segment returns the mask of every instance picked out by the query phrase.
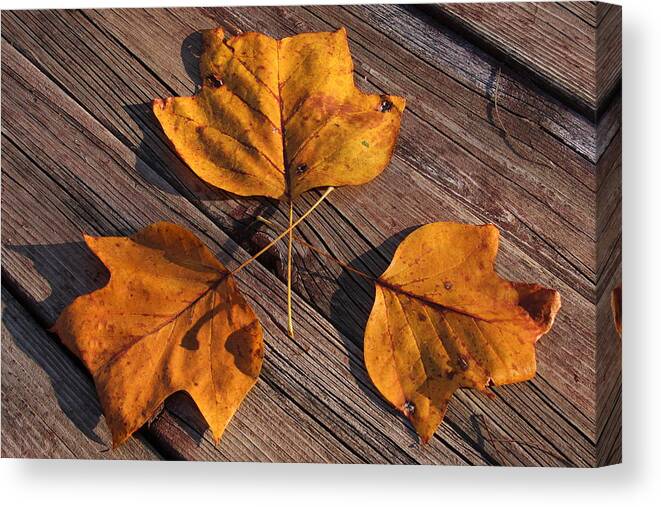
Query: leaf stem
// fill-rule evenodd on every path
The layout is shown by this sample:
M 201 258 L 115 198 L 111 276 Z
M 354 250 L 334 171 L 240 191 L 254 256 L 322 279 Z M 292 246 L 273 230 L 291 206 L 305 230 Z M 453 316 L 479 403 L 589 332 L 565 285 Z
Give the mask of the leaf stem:
M 316 202 L 299 218 L 284 231 L 281 233 L 272 241 L 258 252 L 230 272 L 231 275 L 234 275 L 245 268 L 273 246 L 273 245 L 279 241 L 304 220 L 306 219 L 308 215 L 312 213 L 316 208 L 334 189 L 334 187 L 329 187 Z
M 375 283 L 379 283 L 379 281 L 374 277 L 349 265 L 310 243 L 296 236 L 294 240 L 320 255 L 321 256 L 330 260 L 346 270 L 354 273 L 366 279 Z M 269 226 L 275 230 L 275 224 L 269 220 L 261 216 L 257 216 L 257 220 Z
M 292 227 L 293 221 L 293 201 L 290 199 L 289 208 L 289 232 L 288 243 L 287 266 L 287 296 L 288 318 L 288 329 L 290 337 L 294 338 L 292 311 L 292 247 L 294 236 L 294 231 Z

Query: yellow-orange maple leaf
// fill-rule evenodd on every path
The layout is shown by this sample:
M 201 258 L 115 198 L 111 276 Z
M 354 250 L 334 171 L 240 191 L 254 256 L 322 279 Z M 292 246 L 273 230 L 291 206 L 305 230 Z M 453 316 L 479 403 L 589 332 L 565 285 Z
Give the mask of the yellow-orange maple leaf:
M 165 398 L 177 391 L 186 391 L 198 405 L 216 440 L 220 438 L 227 424 L 258 377 L 263 357 L 262 328 L 252 309 L 239 292 L 230 273 L 201 241 L 183 227 L 162 222 L 151 225 L 129 237 L 85 237 L 86 243 L 108 268 L 111 276 L 106 286 L 90 294 L 79 297 L 63 311 L 53 328 L 65 345 L 83 361 L 93 376 L 104 413 L 113 437 L 113 445 L 119 445 L 154 415 Z
M 225 41 L 223 29 L 204 30 L 200 69 L 203 84 L 197 96 L 153 100 L 153 110 L 167 136 L 180 156 L 200 178 L 211 184 L 239 195 L 258 195 L 291 201 L 307 190 L 318 187 L 363 184 L 376 177 L 389 162 L 395 145 L 405 101 L 402 97 L 364 94 L 354 85 L 352 61 L 345 31 L 306 33 L 278 40 L 259 33 L 244 33 Z
M 560 296 L 556 291 L 531 284 L 512 283 L 496 275 L 493 266 L 498 248 L 498 229 L 492 225 L 476 226 L 454 223 L 433 223 L 417 229 L 400 244 L 389 267 L 377 281 L 375 302 L 365 330 L 364 350 L 366 367 L 373 382 L 385 398 L 411 421 L 424 442 L 429 440 L 444 417 L 448 403 L 455 390 L 464 387 L 486 391 L 489 386 L 515 383 L 533 378 L 536 370 L 535 342 L 550 329 L 560 305 Z

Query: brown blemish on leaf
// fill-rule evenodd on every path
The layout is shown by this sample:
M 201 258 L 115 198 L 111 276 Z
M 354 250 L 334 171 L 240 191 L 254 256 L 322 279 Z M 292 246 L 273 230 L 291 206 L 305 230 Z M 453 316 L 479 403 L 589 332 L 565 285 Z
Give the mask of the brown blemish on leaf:
M 213 74 L 211 74 L 205 77 L 205 83 L 206 85 L 211 87 L 212 88 L 219 88 L 224 85 L 223 84 L 223 80 L 217 76 Z
M 381 101 L 379 105 L 379 111 L 383 113 L 385 113 L 391 111 L 393 107 L 393 103 L 386 97 L 385 96 L 381 96 Z
M 404 403 L 402 410 L 405 416 L 410 418 L 415 412 L 415 405 L 412 401 L 408 400 Z

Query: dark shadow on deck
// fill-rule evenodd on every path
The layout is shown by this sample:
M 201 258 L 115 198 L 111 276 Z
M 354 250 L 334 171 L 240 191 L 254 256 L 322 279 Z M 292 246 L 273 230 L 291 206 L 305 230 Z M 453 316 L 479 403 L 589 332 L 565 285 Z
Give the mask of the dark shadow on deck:
M 12 293 L 37 320 L 40 325 L 46 329 L 53 325 L 60 312 L 73 300 L 71 293 L 84 294 L 102 287 L 107 283 L 108 273 L 104 266 L 89 250 L 83 241 L 49 245 L 5 245 L 6 249 L 17 253 L 30 260 L 36 270 L 49 284 L 51 291 L 49 296 L 41 302 L 37 302 L 7 275 L 3 272 L 3 284 L 10 288 Z M 94 432 L 102 415 L 101 410 L 93 385 L 93 380 L 80 360 L 65 348 L 54 333 L 48 335 L 53 339 L 46 343 L 40 343 L 39 337 L 12 334 L 16 346 L 27 355 L 48 375 L 59 406 L 63 412 L 88 439 L 96 443 L 110 446 L 110 442 L 105 442 Z M 90 391 L 79 389 L 77 395 L 72 395 L 71 390 L 78 388 L 71 378 L 62 378 L 62 369 L 70 369 L 72 376 L 79 375 L 86 378 Z M 45 355 L 48 349 L 59 348 L 68 360 L 58 368 L 55 366 L 56 358 Z M 11 330 L 11 312 L 3 314 L 3 323 Z
M 404 422 L 411 437 L 411 445 L 418 445 L 418 437 L 410 423 L 383 398 L 369 377 L 364 364 L 363 346 L 365 329 L 374 301 L 375 290 L 373 282 L 347 270 L 343 271 L 336 281 L 338 286 L 330 301 L 330 321 L 340 333 L 346 347 L 350 370 L 360 388 L 377 408 L 393 415 L 393 424 Z M 378 246 L 351 261 L 348 265 L 371 276 L 378 277 L 385 271 L 390 262 L 399 243 L 416 228 L 412 227 L 391 236 Z

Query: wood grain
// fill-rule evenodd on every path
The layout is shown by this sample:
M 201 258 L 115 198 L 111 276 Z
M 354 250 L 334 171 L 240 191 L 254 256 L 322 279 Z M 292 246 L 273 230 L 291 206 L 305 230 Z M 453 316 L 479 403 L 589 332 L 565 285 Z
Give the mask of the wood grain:
M 596 354 L 597 374 L 597 462 L 601 465 L 620 462 L 622 454 L 622 341 L 616 330 L 610 302 L 612 292 L 615 287 L 622 284 L 622 145 L 621 132 L 613 138 L 597 165 L 598 189 L 596 194 L 597 210 L 597 239 L 596 249 L 599 268 L 595 293 L 597 305 L 596 332 L 598 337 Z
M 516 3 L 438 4 L 428 9 L 453 26 L 469 34 L 480 43 L 494 49 L 509 59 L 532 71 L 541 83 L 559 92 L 583 109 L 594 114 L 600 111 L 621 79 L 621 7 L 594 2 L 520 2 Z
M 275 248 L 248 271 L 250 282 L 242 286 L 257 307 L 267 330 L 267 356 L 261 381 L 242 406 L 220 446 L 214 447 L 187 399 L 175 399 L 146 431 L 162 452 L 172 458 L 194 459 L 489 464 L 590 466 L 618 455 L 597 446 L 618 433 L 615 418 L 604 424 L 602 414 L 614 396 L 595 399 L 599 376 L 593 361 L 599 343 L 595 331 L 597 283 L 605 269 L 598 244 L 604 214 L 617 208 L 617 194 L 611 190 L 617 177 L 620 101 L 612 101 L 598 124 L 576 112 L 418 10 L 396 6 L 355 6 L 347 7 L 120 10 L 6 12 L 3 16 L 3 91 L 3 109 L 12 122 L 3 122 L 3 177 L 13 182 L 3 241 L 8 277 L 31 311 L 47 325 L 76 294 L 86 290 L 99 267 L 78 241 L 80 232 L 129 233 L 151 221 L 171 218 L 198 232 L 230 265 L 266 243 L 274 232 L 254 223 L 256 214 L 264 214 L 283 229 L 287 217 L 269 201 L 238 199 L 202 184 L 171 152 L 147 106 L 152 98 L 193 93 L 197 82 L 198 29 L 221 25 L 229 34 L 256 29 L 280 37 L 303 31 L 348 27 L 357 83 L 367 91 L 403 94 L 408 100 L 400 141 L 391 165 L 374 183 L 339 190 L 299 229 L 298 234 L 355 267 L 377 275 L 384 270 L 398 241 L 415 226 L 438 219 L 497 224 L 503 235 L 497 266 L 503 276 L 555 286 L 563 295 L 563 309 L 552 333 L 540 340 L 538 376 L 531 382 L 498 390 L 494 401 L 470 392 L 460 392 L 452 402 L 444 425 L 430 445 L 420 449 L 408 427 L 384 405 L 365 374 L 362 362 L 362 332 L 373 298 L 373 287 L 302 247 L 296 247 L 296 343 L 284 338 L 283 248 Z M 319 195 L 315 191 L 298 202 L 299 214 Z M 617 234 L 608 233 L 607 245 L 617 245 Z M 612 197 L 597 202 L 599 189 Z

